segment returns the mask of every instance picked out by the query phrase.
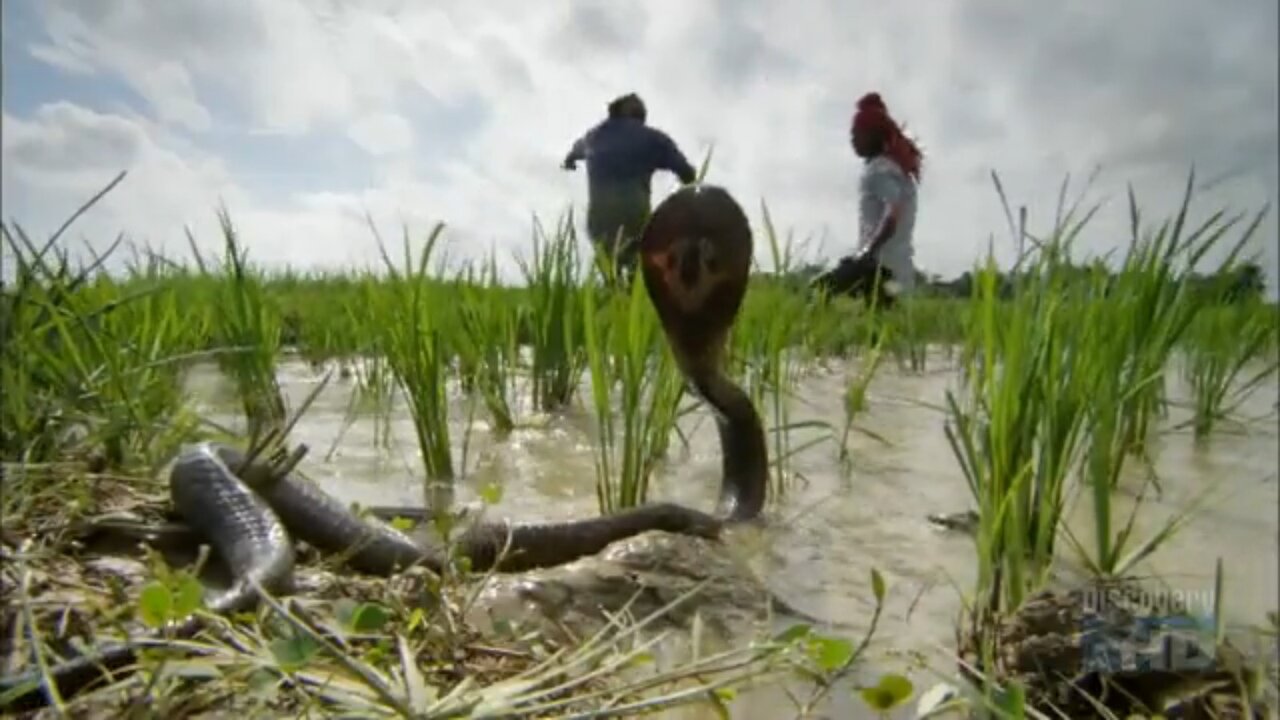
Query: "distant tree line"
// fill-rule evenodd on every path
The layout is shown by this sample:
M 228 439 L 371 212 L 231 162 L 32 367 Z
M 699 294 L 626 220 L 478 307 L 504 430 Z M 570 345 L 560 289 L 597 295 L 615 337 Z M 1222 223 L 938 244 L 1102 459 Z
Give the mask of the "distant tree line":
M 1191 273 L 1188 280 L 1194 290 L 1223 302 L 1240 302 L 1261 297 L 1266 292 L 1265 277 L 1261 266 L 1255 262 L 1244 262 L 1210 273 Z M 919 294 L 938 297 L 970 298 L 974 289 L 974 276 L 970 270 L 950 279 L 945 279 L 939 274 L 921 273 L 917 277 Z M 801 288 L 828 268 L 815 264 L 808 264 L 789 274 L 782 282 Z M 1108 277 L 1108 285 L 1114 281 L 1114 274 L 1100 265 L 1066 265 L 1059 268 L 1064 272 L 1078 274 L 1081 282 L 1086 282 L 1095 272 L 1104 272 Z M 1016 274 L 1001 272 L 998 277 L 998 294 L 1002 297 L 1011 297 L 1016 284 Z

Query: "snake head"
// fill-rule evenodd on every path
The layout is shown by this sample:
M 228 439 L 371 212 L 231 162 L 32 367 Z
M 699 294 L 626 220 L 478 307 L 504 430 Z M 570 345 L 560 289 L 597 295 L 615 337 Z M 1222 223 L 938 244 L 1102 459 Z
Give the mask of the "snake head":
M 753 241 L 749 222 L 741 207 L 725 189 L 711 185 L 689 185 L 679 189 L 664 199 L 651 214 L 640 239 L 639 250 L 646 289 L 677 355 L 694 362 L 718 355 L 740 308 L 747 286 L 753 250 Z

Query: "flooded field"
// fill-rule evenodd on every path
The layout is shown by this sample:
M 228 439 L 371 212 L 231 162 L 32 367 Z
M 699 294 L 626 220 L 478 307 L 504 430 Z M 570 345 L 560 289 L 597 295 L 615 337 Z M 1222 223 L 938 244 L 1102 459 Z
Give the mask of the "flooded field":
M 830 689 L 829 704 L 806 717 L 857 718 L 869 713 L 854 688 L 887 672 L 909 676 L 883 703 L 913 697 L 955 673 L 956 626 L 968 594 L 981 587 L 986 611 L 966 648 L 1002 653 L 993 680 L 1027 689 L 1026 707 L 1048 708 L 1069 688 L 1045 670 L 1096 681 L 1077 641 L 1085 617 L 1074 596 L 1029 605 L 1057 625 L 1027 623 L 1027 592 L 1119 575 L 1161 585 L 1202 617 L 1219 608 L 1228 628 L 1261 625 L 1277 608 L 1277 313 L 1244 265 L 1197 266 L 1236 223 L 1225 212 L 1185 224 L 1193 181 L 1175 220 L 1152 228 L 1131 204 L 1131 239 L 1121 258 L 1078 258 L 1068 250 L 1085 220 L 1063 216 L 1012 269 L 988 256 L 961 277 L 882 313 L 815 290 L 772 225 L 757 234 L 741 212 L 702 227 L 733 204 L 714 192 L 672 195 L 675 224 L 654 223 L 642 244 L 646 280 L 623 293 L 599 283 L 570 225 L 536 233 L 517 284 L 499 276 L 496 263 L 455 266 L 435 252 L 442 224 L 420 244 L 405 233 L 403 265 L 319 273 L 255 265 L 225 217 L 221 258 L 135 258 L 121 276 L 98 271 L 104 258 L 78 275 L 63 250 L 31 242 L 9 242 L 19 273 L 5 291 L 3 445 L 6 474 L 4 551 L 31 570 L 3 575 L 7 618 L 23 619 L 35 647 L 103 636 L 127 614 L 157 629 L 183 616 L 183 634 L 202 630 L 199 581 L 139 562 L 137 603 L 77 555 L 84 536 L 139 528 L 115 510 L 159 517 L 151 468 L 195 438 L 190 411 L 235 433 L 276 429 L 320 391 L 284 439 L 310 448 L 301 470 L 343 502 L 440 508 L 424 477 L 453 477 L 451 502 L 471 508 L 500 489 L 495 515 L 530 524 L 596 517 L 602 505 L 627 506 L 647 483 L 649 500 L 714 509 L 723 473 L 719 438 L 708 408 L 680 411 L 680 388 L 697 385 L 727 421 L 743 515 L 755 518 L 765 466 L 757 429 L 762 415 L 772 469 L 770 501 L 760 521 L 728 530 L 723 544 L 652 534 L 615 543 L 592 559 L 513 580 L 520 612 L 544 599 L 577 621 L 641 587 L 661 607 L 677 583 L 715 578 L 706 614 L 749 615 L 764 589 L 841 640 L 789 634 L 779 666 L 812 671 L 806 694 Z M 259 648 L 211 637 L 203 647 L 227 663 L 189 657 L 213 682 L 165 674 L 164 688 L 130 673 L 139 695 L 116 699 L 178 714 L 190 709 L 291 715 L 321 699 L 342 716 L 413 715 L 430 694 L 478 693 L 506 711 L 555 714 L 544 696 L 561 692 L 556 710 L 711 697 L 718 681 L 704 665 L 680 663 L 684 672 L 596 692 L 588 660 L 540 663 L 539 651 L 494 654 L 457 636 L 469 617 L 416 621 L 440 591 L 409 573 L 363 586 L 340 572 L 300 593 L 376 605 L 377 628 L 396 616 L 396 630 L 321 656 L 318 631 L 258 618 Z M 168 500 L 189 521 L 221 507 L 230 529 L 203 537 L 256 547 L 237 580 L 288 581 L 283 544 L 267 513 L 241 517 L 241 486 L 225 476 Z M 1 677 L 27 702 L 57 704 L 49 678 L 90 704 L 78 660 L 34 673 L 25 647 L 4 653 L 24 674 Z M 795 717 L 795 702 L 777 685 L 746 688 L 732 702 L 734 718 Z M 1148 653 L 1130 618 L 1099 612 L 1109 650 Z M 608 683 L 650 668 L 609 639 Z M 934 525 L 928 518 L 978 509 L 977 537 Z M 669 508 L 643 517 L 686 532 L 706 523 Z M 958 370 L 941 348 L 958 348 L 969 381 L 944 413 Z M 1139 672 L 1136 681 L 1159 684 L 1142 709 L 1162 708 L 1170 678 Z M 293 523 L 294 536 L 323 546 L 324 521 Z M 567 534 L 525 547 L 557 555 L 580 542 Z M 867 654 L 854 649 L 878 607 L 885 610 Z M 676 551 L 642 568 L 612 551 L 653 556 L 658 545 Z M 267 696 L 249 696 L 264 658 L 271 672 Z M 404 677 L 403 693 L 352 667 Z M 379 357 L 330 376 L 337 359 Z M 721 717 L 707 708 L 687 708 L 668 718 Z M 333 609 L 330 620 L 355 623 L 357 608 Z M 581 570 L 592 585 L 546 577 Z M 112 657 L 136 665 L 137 650 L 126 644 Z M 529 599 L 557 582 L 569 593 Z M 388 653 L 406 635 L 420 649 Z M 720 622 L 734 642 L 751 636 Z M 772 271 L 751 262 L 772 251 Z M 304 665 L 316 685 L 294 682 Z M 1242 248 L 1258 223 L 1239 229 Z M 88 587 L 106 602 L 83 602 Z
M 851 468 L 840 464 L 836 442 L 820 442 L 790 458 L 787 494 L 772 498 L 763 528 L 735 529 L 729 540 L 775 594 L 802 611 L 854 628 L 836 631 L 853 635 L 867 625 L 873 603 L 868 573 L 878 568 L 889 584 L 886 612 L 872 645 L 871 665 L 910 676 L 920 692 L 951 671 L 956 616 L 977 572 L 973 544 L 965 535 L 937 530 L 925 516 L 969 509 L 973 501 L 943 432 L 943 394 L 956 375 L 940 355 L 920 374 L 883 366 L 871 384 L 867 405 L 850 437 Z M 1174 406 L 1150 448 L 1159 490 L 1148 488 L 1135 524 L 1138 542 L 1210 487 L 1214 491 L 1185 527 L 1137 572 L 1199 597 L 1212 592 L 1215 561 L 1222 559 L 1226 578 L 1224 604 L 1228 625 L 1256 625 L 1280 605 L 1277 548 L 1278 452 L 1274 380 L 1256 390 L 1240 411 L 1244 422 L 1223 424 L 1207 441 L 1194 442 L 1190 430 L 1175 429 L 1189 414 L 1175 406 L 1182 392 L 1175 372 L 1168 373 Z M 490 512 L 519 521 L 559 520 L 597 515 L 592 418 L 583 409 L 547 417 L 526 416 L 512 436 L 497 439 L 480 419 L 451 425 L 455 456 L 466 462 L 456 486 L 459 503 L 478 503 L 477 489 L 495 480 L 504 488 L 501 502 Z M 423 485 L 410 416 L 401 402 L 383 419 L 372 407 L 351 404 L 356 381 L 335 375 L 292 433 L 312 450 L 302 469 L 342 500 L 370 505 L 423 505 Z M 679 423 L 690 443 L 676 443 L 650 487 L 650 500 L 672 500 L 707 510 L 713 508 L 720 481 L 719 449 L 711 417 L 701 409 Z M 836 363 L 803 377 L 790 407 L 790 421 L 821 420 L 840 424 L 847 367 Z M 193 369 L 186 384 L 208 418 L 237 428 L 241 414 L 233 388 L 210 365 Z M 762 687 L 735 704 L 734 718 L 778 718 L 795 714 L 784 694 Z M 296 408 L 325 372 L 295 359 L 280 364 L 279 379 L 290 404 Z M 1128 465 L 1116 517 L 1126 518 L 1148 471 L 1135 460 Z M 827 717 L 862 717 L 869 711 L 847 692 L 833 693 Z M 1081 539 L 1092 537 L 1090 513 L 1082 503 L 1068 511 L 1070 529 Z M 449 417 L 465 420 L 470 409 L 457 393 Z M 686 709 L 669 713 L 670 718 L 715 717 L 711 711 Z M 793 431 L 790 444 L 798 447 L 820 431 Z

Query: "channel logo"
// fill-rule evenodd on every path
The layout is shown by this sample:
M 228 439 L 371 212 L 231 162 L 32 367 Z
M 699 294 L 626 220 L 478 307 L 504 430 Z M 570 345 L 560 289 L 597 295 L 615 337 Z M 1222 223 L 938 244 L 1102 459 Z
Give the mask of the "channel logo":
M 1080 646 L 1084 671 L 1103 673 L 1168 671 L 1175 672 L 1193 672 L 1211 669 L 1214 664 L 1214 624 L 1212 616 L 1159 615 L 1134 618 L 1127 629 L 1104 624 L 1099 616 L 1085 617 L 1080 638 Z

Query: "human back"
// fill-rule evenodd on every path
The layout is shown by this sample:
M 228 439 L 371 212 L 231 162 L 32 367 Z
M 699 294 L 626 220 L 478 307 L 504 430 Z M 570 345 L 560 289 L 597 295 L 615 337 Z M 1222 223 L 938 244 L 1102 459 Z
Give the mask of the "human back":
M 637 119 L 629 117 L 606 118 L 588 133 L 585 152 L 589 187 L 593 196 L 607 192 L 630 194 L 641 194 L 647 198 L 651 195 L 651 176 L 658 170 L 669 170 L 678 174 L 688 164 L 667 135 Z
M 583 160 L 587 163 L 588 189 L 587 230 L 597 248 L 614 257 L 628 270 L 634 261 L 631 246 L 642 229 L 651 209 L 651 181 L 654 171 L 665 170 L 675 173 L 685 185 L 696 180 L 696 173 L 676 144 L 667 134 L 646 124 L 646 108 L 638 96 L 630 94 L 616 99 L 609 104 L 607 118 L 592 128 L 575 142 L 563 164 L 564 169 L 573 170 L 577 161 Z

